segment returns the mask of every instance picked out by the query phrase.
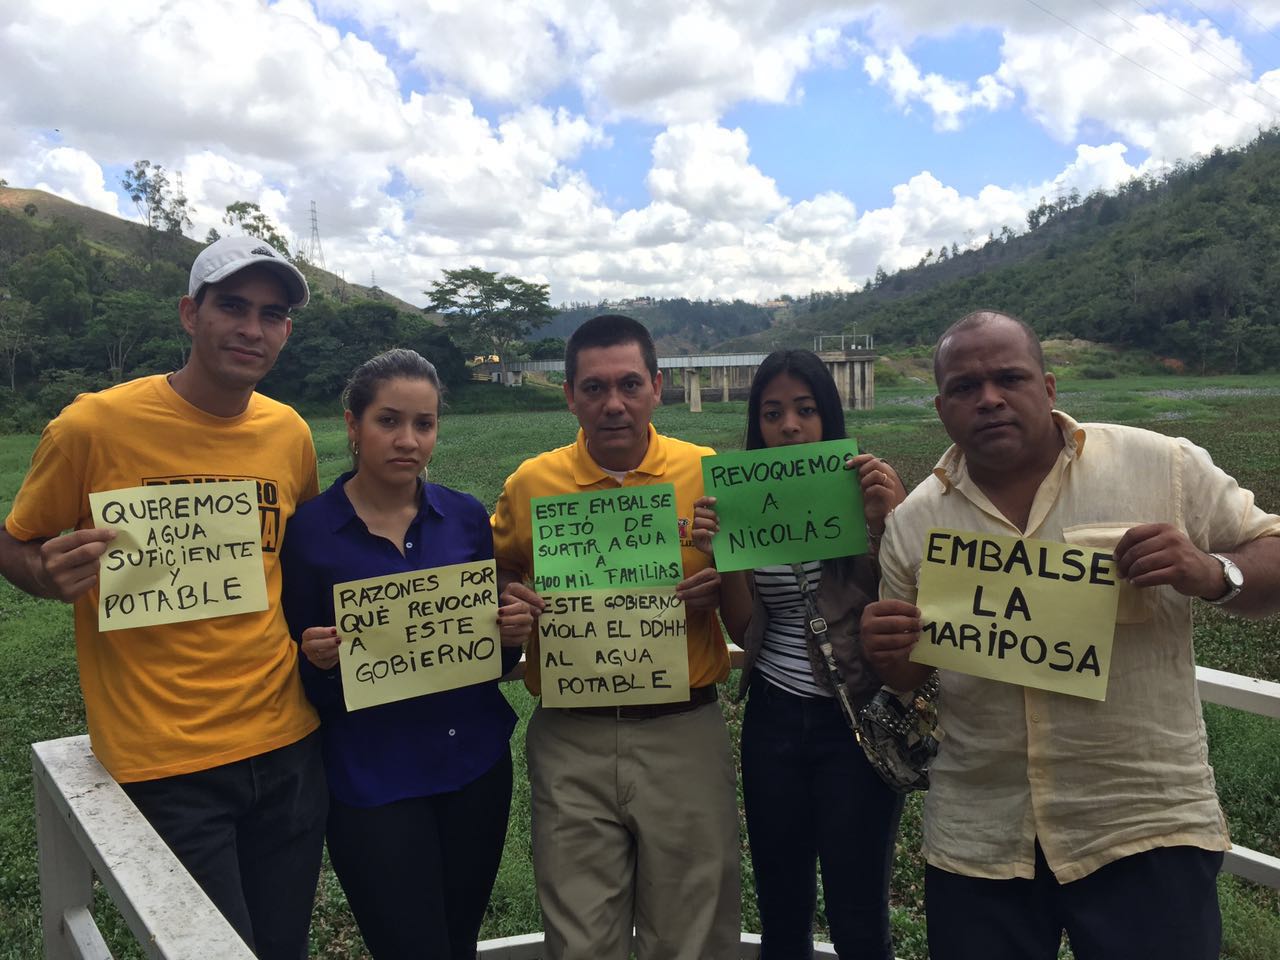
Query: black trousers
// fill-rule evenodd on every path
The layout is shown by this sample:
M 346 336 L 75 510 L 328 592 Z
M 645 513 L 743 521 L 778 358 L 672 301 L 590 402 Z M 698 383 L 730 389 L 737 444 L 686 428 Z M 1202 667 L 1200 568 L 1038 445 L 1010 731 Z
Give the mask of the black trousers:
M 307 957 L 309 927 L 320 867 L 327 796 L 318 732 L 296 743 L 250 758 L 206 770 L 166 778 L 122 784 L 123 789 L 234 928 L 262 960 L 303 960 Z
M 512 785 L 512 762 L 507 750 L 488 772 L 455 792 L 408 799 L 370 808 L 351 807 L 334 800 L 330 808 L 327 838 L 331 862 L 345 892 L 369 953 L 377 960 L 475 960 L 479 931 L 499 867 L 507 827 Z
M 809 960 L 812 954 L 817 864 L 821 863 L 826 917 L 837 954 L 844 960 L 894 960 L 889 929 L 888 895 L 895 839 L 904 799 L 885 785 L 865 757 L 834 699 L 792 695 L 757 675 L 752 678 L 743 726 L 741 747 L 745 811 L 762 929 L 761 960 Z
M 1186 846 L 1159 848 L 1117 860 L 1076 881 L 1060 885 L 1051 872 L 1037 842 L 1035 879 L 994 880 L 961 876 L 929 866 L 926 871 L 926 913 L 930 956 L 935 960 L 1055 960 L 1064 929 L 1077 960 L 1135 960 L 1148 957 L 1163 960 L 1217 960 L 1222 928 L 1215 883 L 1224 854 Z

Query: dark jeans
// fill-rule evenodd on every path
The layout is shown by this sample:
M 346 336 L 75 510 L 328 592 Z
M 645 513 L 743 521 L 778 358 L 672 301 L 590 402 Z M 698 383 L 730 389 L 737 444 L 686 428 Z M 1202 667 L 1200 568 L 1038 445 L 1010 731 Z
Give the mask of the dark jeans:
M 1191 847 L 1160 848 L 1119 859 L 1074 882 L 1058 884 L 1036 843 L 1036 878 L 1000 880 L 965 877 L 930 866 L 926 869 L 926 911 L 930 954 L 933 960 L 1055 960 L 1064 929 L 1077 960 L 1128 960 L 1149 957 L 1165 960 L 1217 960 L 1222 928 L 1215 883 L 1224 855 Z
M 485 774 L 455 792 L 407 799 L 367 809 L 331 801 L 327 838 L 331 863 L 342 885 L 369 952 L 377 960 L 475 960 L 479 931 L 499 866 L 507 828 L 512 785 L 512 765 L 509 749 Z
M 234 928 L 262 960 L 300 960 L 307 956 L 309 927 L 320 866 L 327 796 L 318 732 L 295 743 L 251 758 L 188 774 L 120 785 Z
M 834 699 L 801 697 L 782 691 L 758 674 L 752 677 L 741 742 L 745 811 L 762 928 L 762 960 L 809 959 L 812 955 L 812 930 L 816 901 L 816 864 L 821 863 L 827 922 L 837 954 L 846 960 L 893 960 L 888 918 L 888 888 L 903 798 L 885 786 L 866 759 Z

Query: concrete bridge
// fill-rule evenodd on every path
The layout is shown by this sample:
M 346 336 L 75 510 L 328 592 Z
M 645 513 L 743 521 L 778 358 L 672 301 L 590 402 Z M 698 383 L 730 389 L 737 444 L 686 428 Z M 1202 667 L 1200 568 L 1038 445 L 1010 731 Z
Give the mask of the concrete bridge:
M 723 403 L 733 399 L 745 399 L 756 370 L 768 354 L 759 353 L 704 354 L 658 357 L 658 367 L 664 372 L 664 398 L 674 399 L 670 391 L 678 385 L 691 412 L 702 412 L 703 378 L 705 372 L 707 389 Z M 877 356 L 868 337 L 822 337 L 814 347 L 821 347 L 823 341 L 834 339 L 841 341 L 841 349 L 815 351 L 831 372 L 844 407 L 853 410 L 868 410 L 874 408 L 874 366 Z M 496 382 L 504 382 L 509 386 L 520 386 L 526 373 L 564 372 L 564 360 L 514 361 L 507 364 L 505 380 L 498 363 L 485 363 L 474 368 Z

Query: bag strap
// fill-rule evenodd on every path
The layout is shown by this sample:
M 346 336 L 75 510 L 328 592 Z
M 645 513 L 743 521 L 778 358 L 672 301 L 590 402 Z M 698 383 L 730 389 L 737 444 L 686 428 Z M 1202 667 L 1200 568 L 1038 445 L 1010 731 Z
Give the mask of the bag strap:
M 842 711 L 851 729 L 856 733 L 858 728 L 857 715 L 849 698 L 847 690 L 835 659 L 831 643 L 827 636 L 828 628 L 825 620 L 818 611 L 812 588 L 802 562 L 794 562 L 791 566 L 805 605 L 809 631 L 826 664 L 829 676 Z

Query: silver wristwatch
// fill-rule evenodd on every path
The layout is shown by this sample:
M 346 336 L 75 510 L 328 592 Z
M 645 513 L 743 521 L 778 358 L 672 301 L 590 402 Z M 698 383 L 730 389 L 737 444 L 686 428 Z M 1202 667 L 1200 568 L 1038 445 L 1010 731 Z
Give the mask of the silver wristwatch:
M 1206 601 L 1216 605 L 1225 604 L 1239 595 L 1244 586 L 1244 576 L 1242 571 L 1232 560 L 1225 556 L 1217 553 L 1211 553 L 1210 555 L 1222 565 L 1223 579 L 1227 591 L 1220 597 Z

